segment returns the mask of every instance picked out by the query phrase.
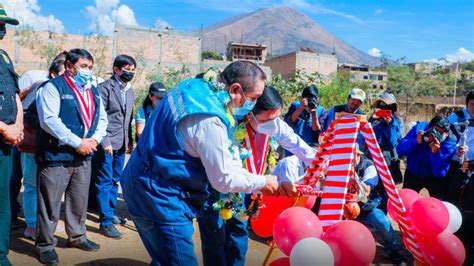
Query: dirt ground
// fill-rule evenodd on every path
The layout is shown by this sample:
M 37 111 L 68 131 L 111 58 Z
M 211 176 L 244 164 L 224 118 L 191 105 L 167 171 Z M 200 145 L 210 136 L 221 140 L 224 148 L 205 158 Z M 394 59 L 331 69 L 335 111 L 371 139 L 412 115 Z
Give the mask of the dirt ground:
M 133 223 L 129 220 L 126 225 L 116 227 L 124 234 L 122 239 L 118 240 L 109 239 L 103 236 L 98 233 L 99 227 L 97 214 L 89 212 L 87 222 L 88 238 L 101 245 L 101 249 L 97 252 L 86 252 L 73 248 L 66 247 L 66 242 L 67 238 L 64 228 L 63 220 L 61 220 L 56 233 L 58 240 L 58 244 L 56 250 L 59 256 L 60 265 L 148 265 L 151 260 L 144 247 L 140 239 Z M 39 265 L 36 255 L 33 241 L 25 238 L 23 235 L 23 229 L 17 229 L 11 233 L 11 244 L 9 258 L 14 265 Z M 268 244 L 268 239 L 263 239 L 251 233 L 249 243 L 246 265 L 261 265 L 269 248 Z M 386 256 L 380 246 L 378 246 L 376 258 L 374 262 L 375 265 L 391 265 L 390 260 Z M 202 258 L 201 254 L 199 232 L 195 223 L 195 232 L 194 236 L 195 250 L 200 265 L 202 265 Z M 119 198 L 117 212 L 123 217 L 129 217 L 123 199 Z M 283 255 L 276 249 L 273 253 L 271 261 Z

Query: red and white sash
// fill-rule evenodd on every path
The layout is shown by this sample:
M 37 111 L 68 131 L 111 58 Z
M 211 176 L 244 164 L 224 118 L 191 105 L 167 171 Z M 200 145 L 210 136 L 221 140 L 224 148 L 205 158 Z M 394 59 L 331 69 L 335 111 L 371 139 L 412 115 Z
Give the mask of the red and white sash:
M 76 96 L 83 120 L 88 131 L 89 129 L 90 131 L 95 113 L 95 107 L 94 109 L 95 104 L 94 97 L 91 89 L 86 90 L 86 92 L 87 102 L 85 99 L 82 93 L 81 92 L 72 81 L 70 78 L 65 75 L 63 77 Z
M 267 135 L 263 135 L 263 141 L 260 146 L 257 147 L 255 139 L 255 134 L 252 129 L 249 122 L 246 126 L 247 135 L 244 140 L 244 147 L 251 151 L 250 156 L 245 160 L 245 164 L 248 171 L 255 174 L 261 175 L 265 172 L 267 158 L 269 151 L 269 147 L 270 137 Z M 257 149 L 263 151 L 258 155 Z

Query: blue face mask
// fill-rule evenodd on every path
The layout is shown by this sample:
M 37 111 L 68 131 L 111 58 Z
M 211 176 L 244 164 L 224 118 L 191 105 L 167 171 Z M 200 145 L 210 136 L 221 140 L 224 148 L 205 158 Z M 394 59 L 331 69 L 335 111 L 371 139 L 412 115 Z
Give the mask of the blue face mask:
M 83 85 L 87 84 L 92 78 L 92 74 L 90 70 L 86 69 L 75 68 L 77 69 L 77 74 L 74 78 L 75 81 L 80 84 Z
M 242 107 L 233 107 L 232 109 L 232 113 L 238 120 L 242 120 L 245 116 L 246 115 L 253 110 L 254 106 L 256 105 L 256 101 L 252 101 L 246 98 L 245 94 L 243 94 L 244 97 L 246 101 Z

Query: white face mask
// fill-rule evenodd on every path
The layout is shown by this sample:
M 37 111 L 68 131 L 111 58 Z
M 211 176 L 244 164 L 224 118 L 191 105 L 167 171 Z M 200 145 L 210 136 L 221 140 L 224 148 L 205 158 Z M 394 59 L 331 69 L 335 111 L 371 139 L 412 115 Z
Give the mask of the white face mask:
M 258 123 L 258 122 L 254 114 L 252 112 L 252 117 L 253 117 L 257 126 L 256 130 L 258 133 L 267 135 L 271 137 L 272 137 L 276 134 L 277 128 L 277 118 L 267 121 L 263 123 Z

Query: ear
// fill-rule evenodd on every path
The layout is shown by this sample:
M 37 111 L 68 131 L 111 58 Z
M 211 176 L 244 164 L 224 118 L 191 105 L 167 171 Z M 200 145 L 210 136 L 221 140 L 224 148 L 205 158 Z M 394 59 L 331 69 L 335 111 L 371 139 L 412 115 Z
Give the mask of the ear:
M 75 75 L 76 73 L 77 75 L 76 70 L 74 66 L 70 61 L 66 61 L 65 67 L 66 71 L 70 72 Z
M 229 91 L 229 93 L 234 94 L 238 94 L 240 92 L 241 86 L 239 83 L 234 83 L 232 84 L 231 85 Z

